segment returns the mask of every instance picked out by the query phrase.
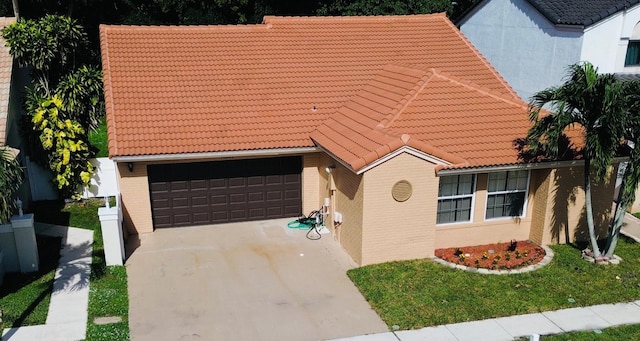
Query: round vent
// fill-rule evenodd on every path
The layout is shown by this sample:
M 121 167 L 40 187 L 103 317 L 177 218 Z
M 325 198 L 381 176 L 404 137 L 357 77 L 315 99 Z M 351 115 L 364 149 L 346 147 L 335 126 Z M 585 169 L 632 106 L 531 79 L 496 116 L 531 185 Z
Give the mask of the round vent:
M 403 202 L 407 200 L 411 197 L 412 193 L 412 187 L 410 183 L 405 180 L 401 180 L 394 184 L 394 185 L 392 189 L 392 195 L 395 200 L 399 202 Z

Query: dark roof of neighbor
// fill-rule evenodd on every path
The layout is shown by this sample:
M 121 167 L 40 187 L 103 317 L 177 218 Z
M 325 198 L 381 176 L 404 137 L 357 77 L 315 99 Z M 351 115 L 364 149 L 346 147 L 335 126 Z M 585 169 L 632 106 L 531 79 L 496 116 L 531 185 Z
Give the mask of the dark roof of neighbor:
M 638 4 L 640 0 L 528 0 L 528 2 L 544 15 L 550 21 L 555 24 L 576 25 L 588 26 L 608 17 L 622 10 Z
M 566 25 L 589 26 L 625 9 L 640 3 L 640 0 L 526 0 L 553 24 L 558 25 Z M 479 0 L 456 20 L 457 25 L 472 12 L 473 8 L 489 0 Z

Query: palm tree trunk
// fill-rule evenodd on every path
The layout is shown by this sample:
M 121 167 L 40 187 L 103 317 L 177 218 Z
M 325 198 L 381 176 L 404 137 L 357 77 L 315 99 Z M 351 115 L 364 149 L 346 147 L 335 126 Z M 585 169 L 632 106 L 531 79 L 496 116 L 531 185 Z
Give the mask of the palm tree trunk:
M 595 233 L 591 195 L 590 176 L 590 157 L 585 157 L 584 175 L 585 197 L 586 218 L 588 227 L 589 235 L 594 257 L 597 258 L 601 256 L 601 253 L 597 243 L 597 239 Z
M 604 252 L 606 257 L 612 257 L 618 242 L 620 230 L 623 224 L 624 217 L 627 209 L 633 202 L 635 199 L 635 193 L 640 179 L 640 170 L 638 166 L 640 163 L 640 152 L 634 148 L 627 163 L 618 195 L 618 200 L 614 217 L 612 222 L 610 234 L 607 240 L 607 244 Z
M 18 0 L 12 0 L 12 3 L 14 15 L 17 21 L 19 18 L 19 7 Z

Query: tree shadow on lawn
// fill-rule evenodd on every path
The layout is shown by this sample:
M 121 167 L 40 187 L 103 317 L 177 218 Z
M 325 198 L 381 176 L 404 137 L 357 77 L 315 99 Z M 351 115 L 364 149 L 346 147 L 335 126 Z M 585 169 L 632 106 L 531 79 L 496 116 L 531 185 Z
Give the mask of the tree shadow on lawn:
M 62 237 L 54 237 L 37 235 L 36 240 L 38 247 L 40 267 L 39 265 L 39 271 L 30 273 L 6 273 L 2 286 L 0 289 L 0 298 L 16 293 L 25 287 L 33 283 L 57 268 L 60 255 Z M 53 291 L 53 278 L 46 282 L 46 288 L 36 298 L 26 297 L 24 299 L 34 299 L 14 320 L 10 327 L 19 327 L 43 300 L 48 295 Z M 5 321 L 14 317 L 12 313 L 5 308 L 3 318 Z

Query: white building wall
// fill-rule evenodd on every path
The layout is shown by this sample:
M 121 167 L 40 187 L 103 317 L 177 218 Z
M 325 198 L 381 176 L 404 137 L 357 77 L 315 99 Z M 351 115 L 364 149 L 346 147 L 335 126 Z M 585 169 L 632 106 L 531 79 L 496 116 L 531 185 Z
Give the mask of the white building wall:
M 597 67 L 600 73 L 611 73 L 616 72 L 618 60 L 617 55 L 623 51 L 619 51 L 620 36 L 624 20 L 622 12 L 619 13 L 588 27 L 584 30 L 584 34 L 580 60 L 590 62 Z M 624 55 L 622 55 L 621 66 L 624 66 Z M 626 53 L 626 44 L 623 52 Z
M 633 35 L 634 40 L 640 38 L 637 33 L 634 37 L 634 29 L 640 22 L 640 4 L 638 4 L 629 9 L 628 9 L 621 13 L 622 17 L 621 29 L 615 35 L 620 38 L 617 42 L 615 69 L 615 72 L 640 72 L 640 67 L 625 67 L 624 64 L 628 43 Z
M 568 65 L 579 62 L 582 42 L 582 32 L 573 30 L 559 30 L 525 0 L 488 0 L 479 5 L 459 23 L 461 30 L 517 92 L 524 100 L 529 100 L 532 94 L 549 87 L 561 84 Z

